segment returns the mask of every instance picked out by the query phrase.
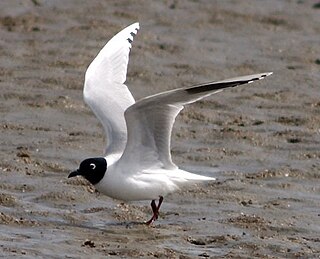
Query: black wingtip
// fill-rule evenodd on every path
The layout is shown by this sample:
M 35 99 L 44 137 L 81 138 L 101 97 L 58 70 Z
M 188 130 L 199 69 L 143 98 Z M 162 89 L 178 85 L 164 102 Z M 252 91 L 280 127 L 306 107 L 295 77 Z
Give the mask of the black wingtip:
M 192 87 L 185 89 L 185 91 L 189 94 L 196 94 L 208 92 L 221 90 L 226 88 L 230 88 L 238 86 L 245 84 L 249 84 L 256 81 L 263 79 L 268 76 L 272 74 L 272 72 L 268 72 L 268 73 L 259 74 L 255 75 L 252 75 L 252 78 L 246 78 L 247 76 L 242 77 L 244 78 L 238 78 L 238 80 L 234 79 L 235 80 L 230 79 L 225 81 L 219 82 L 208 83 Z
M 135 33 L 134 31 L 130 32 L 130 36 L 131 34 L 132 38 L 127 38 L 128 42 L 131 44 L 133 42 L 133 38 L 137 35 L 139 28 L 135 28 Z
M 220 90 L 223 89 L 237 86 L 243 84 L 250 82 L 248 81 L 236 81 L 232 82 L 228 82 L 214 83 L 210 83 L 194 87 L 188 88 L 185 91 L 189 94 L 195 94 L 207 92 Z

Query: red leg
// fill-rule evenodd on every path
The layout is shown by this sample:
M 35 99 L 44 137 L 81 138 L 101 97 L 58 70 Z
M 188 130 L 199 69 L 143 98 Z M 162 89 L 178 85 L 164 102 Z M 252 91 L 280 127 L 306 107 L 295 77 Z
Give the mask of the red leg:
M 157 207 L 154 199 L 153 201 L 152 199 L 151 203 L 151 207 L 153 212 L 153 214 L 152 218 L 148 221 L 147 220 L 146 224 L 149 225 L 154 222 L 154 221 L 158 219 L 159 211 L 161 205 L 163 201 L 163 197 L 161 195 L 159 198 L 159 202 Z
M 157 207 L 155 201 L 156 200 L 152 200 L 151 202 L 151 206 L 153 213 L 153 215 L 150 220 L 145 223 L 148 225 L 149 225 L 154 221 L 155 221 L 158 216 L 157 215 Z
M 155 200 L 152 200 L 151 205 L 151 209 L 152 207 L 153 214 L 157 214 L 158 210 L 156 205 Z
M 163 201 L 163 196 L 159 196 L 159 202 L 157 208 L 158 214 L 159 212 L 159 210 L 161 205 Z

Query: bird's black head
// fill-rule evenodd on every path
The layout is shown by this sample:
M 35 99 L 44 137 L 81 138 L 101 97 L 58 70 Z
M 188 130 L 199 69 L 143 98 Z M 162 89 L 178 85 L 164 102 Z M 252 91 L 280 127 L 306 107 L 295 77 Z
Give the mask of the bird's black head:
M 101 180 L 104 176 L 107 169 L 107 164 L 106 159 L 102 157 L 97 157 L 99 158 L 88 158 L 81 162 L 79 169 L 69 174 L 68 178 L 74 177 L 80 175 L 87 179 L 90 183 L 94 185 L 101 181 Z

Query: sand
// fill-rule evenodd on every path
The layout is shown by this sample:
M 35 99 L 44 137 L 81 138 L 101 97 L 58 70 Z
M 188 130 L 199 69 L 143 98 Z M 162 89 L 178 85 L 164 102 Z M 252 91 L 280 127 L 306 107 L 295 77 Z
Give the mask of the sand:
M 319 89 L 320 73 L 320 4 L 315 1 L 272 0 L 268 1 L 196 1 L 125 1 L 2 0 L 0 4 L 0 147 L 0 222 L 1 226 L 0 256 L 7 258 L 102 258 L 106 257 L 193 258 L 320 258 L 320 189 L 319 185 L 320 153 L 320 93 Z M 150 202 L 123 203 L 100 194 L 83 179 L 67 179 L 68 173 L 77 168 L 80 161 L 87 157 L 103 155 L 105 141 L 102 127 L 81 98 L 85 70 L 105 42 L 122 28 L 136 21 L 140 21 L 141 29 L 133 44 L 127 80 L 127 84 L 136 99 L 165 90 L 241 75 L 273 71 L 274 75 L 249 86 L 226 91 L 184 109 L 176 120 L 172 137 L 173 160 L 184 169 L 217 178 L 216 182 L 203 184 L 166 196 L 157 222 L 152 226 L 140 224 L 151 216 Z

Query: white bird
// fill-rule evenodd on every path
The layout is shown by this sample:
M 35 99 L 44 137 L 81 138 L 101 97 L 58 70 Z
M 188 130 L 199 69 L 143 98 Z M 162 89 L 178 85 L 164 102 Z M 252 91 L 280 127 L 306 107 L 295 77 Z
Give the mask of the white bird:
M 139 29 L 139 23 L 134 23 L 116 34 L 102 49 L 89 66 L 85 74 L 84 93 L 84 100 L 91 108 L 94 113 L 103 125 L 107 138 L 106 156 L 86 159 L 82 161 L 79 168 L 70 174 L 68 178 L 80 175 L 87 179 L 100 192 L 112 198 L 125 201 L 146 200 L 151 200 L 151 205 L 153 212 L 152 218 L 145 223 L 150 224 L 158 218 L 159 210 L 164 196 L 185 186 L 199 182 L 215 180 L 215 178 L 198 175 L 180 169 L 172 162 L 170 150 L 170 141 L 172 128 L 176 117 L 186 104 L 195 102 L 203 98 L 222 91 L 223 89 L 253 82 L 264 78 L 273 72 L 251 75 L 167 91 L 144 98 L 136 102 L 125 84 L 131 44 Z M 155 203 L 159 199 L 158 205 Z

